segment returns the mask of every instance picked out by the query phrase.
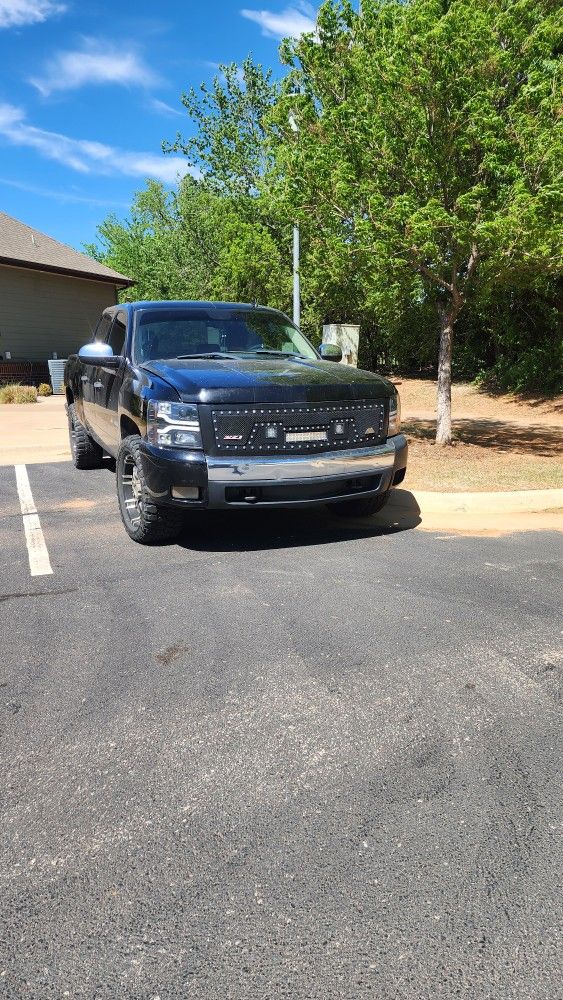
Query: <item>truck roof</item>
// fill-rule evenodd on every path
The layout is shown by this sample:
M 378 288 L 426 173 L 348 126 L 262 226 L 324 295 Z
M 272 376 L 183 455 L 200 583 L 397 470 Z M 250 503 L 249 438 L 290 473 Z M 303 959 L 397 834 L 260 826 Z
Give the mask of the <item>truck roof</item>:
M 254 303 L 227 302 L 219 301 L 179 300 L 156 300 L 154 301 L 144 300 L 134 302 L 122 303 L 116 306 L 110 307 L 113 309 L 126 309 L 131 311 L 148 308 L 153 309 L 167 309 L 176 307 L 187 308 L 202 308 L 225 309 L 241 308 L 250 309 L 256 308 L 265 309 L 275 312 L 279 311 L 270 307 Z

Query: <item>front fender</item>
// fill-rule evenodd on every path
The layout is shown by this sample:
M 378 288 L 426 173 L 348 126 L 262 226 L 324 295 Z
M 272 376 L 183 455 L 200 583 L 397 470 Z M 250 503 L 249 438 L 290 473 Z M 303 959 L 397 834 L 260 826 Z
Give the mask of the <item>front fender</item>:
M 147 409 L 149 400 L 179 400 L 179 395 L 164 381 L 142 369 L 131 367 L 125 373 L 119 396 L 118 414 L 120 422 L 129 421 L 137 427 L 141 436 L 145 438 L 147 429 Z

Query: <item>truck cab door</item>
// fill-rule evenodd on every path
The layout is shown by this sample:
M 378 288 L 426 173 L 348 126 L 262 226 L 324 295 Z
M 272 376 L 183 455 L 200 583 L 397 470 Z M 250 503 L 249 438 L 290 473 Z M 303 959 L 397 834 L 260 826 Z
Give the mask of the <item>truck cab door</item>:
M 82 362 L 80 376 L 80 394 L 82 402 L 82 418 L 86 428 L 98 436 L 96 405 L 96 390 L 95 386 L 98 380 L 98 366 Z M 113 315 L 104 313 L 97 325 L 93 340 L 103 342 L 105 341 L 109 332 Z
M 115 316 L 104 341 L 111 346 L 114 355 L 123 357 L 123 363 L 118 369 L 106 367 L 102 365 L 96 369 L 96 377 L 93 385 L 94 389 L 96 432 L 101 441 L 111 454 L 116 454 L 120 439 L 119 417 L 118 413 L 119 393 L 124 367 L 126 363 L 125 357 L 127 325 L 127 317 L 125 311 L 118 311 Z

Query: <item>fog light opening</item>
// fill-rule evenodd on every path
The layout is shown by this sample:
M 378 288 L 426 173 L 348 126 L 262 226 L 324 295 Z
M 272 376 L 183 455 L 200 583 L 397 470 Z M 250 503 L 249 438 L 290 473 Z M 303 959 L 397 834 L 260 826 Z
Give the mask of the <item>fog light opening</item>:
M 198 487 L 192 486 L 173 486 L 171 490 L 172 498 L 186 500 L 198 500 L 200 497 L 200 492 Z

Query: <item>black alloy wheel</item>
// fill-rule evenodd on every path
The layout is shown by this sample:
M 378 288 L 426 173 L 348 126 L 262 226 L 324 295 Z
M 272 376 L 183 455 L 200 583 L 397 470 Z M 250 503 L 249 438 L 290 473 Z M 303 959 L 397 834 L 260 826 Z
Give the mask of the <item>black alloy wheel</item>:
M 135 434 L 124 439 L 121 443 L 116 462 L 116 471 L 117 491 L 121 517 L 125 528 L 131 539 L 142 544 L 152 544 L 175 538 L 180 532 L 183 522 L 183 517 L 181 513 L 156 504 L 146 485 L 140 453 L 141 438 Z

